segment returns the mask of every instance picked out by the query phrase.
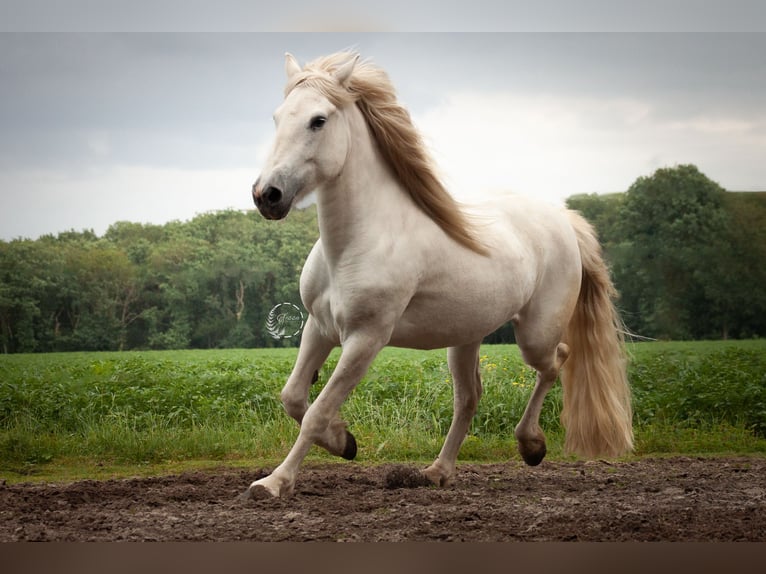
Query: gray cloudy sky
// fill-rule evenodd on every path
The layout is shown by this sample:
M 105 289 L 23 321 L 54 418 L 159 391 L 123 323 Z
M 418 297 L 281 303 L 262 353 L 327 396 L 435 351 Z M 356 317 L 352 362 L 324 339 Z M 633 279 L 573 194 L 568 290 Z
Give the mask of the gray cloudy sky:
M 251 209 L 250 189 L 274 135 L 270 114 L 282 99 L 284 51 L 293 52 L 301 61 L 351 46 L 386 69 L 429 144 L 451 190 L 464 201 L 504 188 L 557 202 L 574 193 L 625 191 L 636 178 L 663 166 L 692 163 L 729 190 L 765 190 L 766 181 L 766 33 L 429 33 L 101 33 L 0 33 L 0 240 L 90 227 L 100 234 L 117 220 L 160 223 L 214 209 Z

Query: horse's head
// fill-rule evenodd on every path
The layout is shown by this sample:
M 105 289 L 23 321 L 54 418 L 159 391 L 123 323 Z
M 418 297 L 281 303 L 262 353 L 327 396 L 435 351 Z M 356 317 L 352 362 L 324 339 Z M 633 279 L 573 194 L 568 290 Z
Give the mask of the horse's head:
M 295 202 L 339 175 L 345 162 L 349 144 L 349 129 L 341 109 L 344 102 L 331 94 L 347 93 L 344 86 L 350 77 L 357 60 L 352 58 L 328 73 L 307 72 L 302 70 L 292 55 L 286 54 L 286 70 L 288 77 L 288 90 L 284 101 L 275 112 L 276 136 L 264 168 L 252 189 L 254 202 L 261 214 L 268 219 L 281 219 L 286 217 Z

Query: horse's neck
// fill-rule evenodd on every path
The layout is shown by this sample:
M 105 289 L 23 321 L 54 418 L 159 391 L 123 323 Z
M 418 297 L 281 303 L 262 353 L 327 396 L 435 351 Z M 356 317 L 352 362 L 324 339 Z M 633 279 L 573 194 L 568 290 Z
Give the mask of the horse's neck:
M 381 239 L 381 235 L 395 233 L 398 224 L 407 219 L 407 214 L 418 209 L 396 178 L 380 153 L 360 112 L 353 110 L 348 119 L 352 135 L 347 159 L 340 176 L 317 193 L 319 227 L 325 254 L 331 264 L 350 250 L 358 253 L 370 247 Z

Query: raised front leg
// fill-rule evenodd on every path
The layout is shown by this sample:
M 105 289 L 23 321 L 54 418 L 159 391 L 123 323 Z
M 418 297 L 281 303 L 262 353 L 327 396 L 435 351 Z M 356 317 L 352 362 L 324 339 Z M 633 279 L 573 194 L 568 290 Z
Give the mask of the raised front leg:
M 293 493 L 296 478 L 300 465 L 314 443 L 328 447 L 330 451 L 342 455 L 348 454 L 352 440 L 354 453 L 356 449 L 354 438 L 345 428 L 345 423 L 337 424 L 340 420 L 338 414 L 340 407 L 364 375 L 385 342 L 373 336 L 356 335 L 349 338 L 344 344 L 341 356 L 335 370 L 315 401 L 306 410 L 302 418 L 299 436 L 284 461 L 268 476 L 252 483 L 246 494 L 253 496 L 264 492 L 275 497 L 287 496 Z
M 330 341 L 322 336 L 314 321 L 313 317 L 309 316 L 304 329 L 298 354 L 294 367 L 281 393 L 281 399 L 286 412 L 300 424 L 308 407 L 308 396 L 311 385 L 316 381 L 317 373 L 326 360 L 329 354 L 335 345 Z
M 290 376 L 281 393 L 281 399 L 287 413 L 300 424 L 309 406 L 308 399 L 310 387 L 317 380 L 318 371 L 335 345 L 321 335 L 313 319 L 309 316 L 302 338 L 297 360 Z M 346 431 L 346 423 L 337 417 L 330 424 L 324 434 L 317 440 L 317 444 L 335 455 L 351 460 L 356 456 L 356 443 L 354 437 Z
M 423 471 L 424 475 L 433 483 L 438 486 L 444 486 L 448 484 L 454 474 L 458 452 L 464 440 L 478 405 L 482 392 L 479 367 L 479 356 L 480 342 L 466 346 L 450 348 L 448 352 L 448 364 L 453 377 L 454 409 L 453 419 L 444 444 L 435 462 Z

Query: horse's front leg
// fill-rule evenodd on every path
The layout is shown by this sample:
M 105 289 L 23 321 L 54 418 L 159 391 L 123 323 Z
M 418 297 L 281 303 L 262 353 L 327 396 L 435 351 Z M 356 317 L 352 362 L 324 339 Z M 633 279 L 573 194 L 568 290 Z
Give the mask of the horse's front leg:
M 313 317 L 309 316 L 303 332 L 297 358 L 292 371 L 281 393 L 281 400 L 287 413 L 300 424 L 308 408 L 308 398 L 311 385 L 315 382 L 318 375 L 318 371 L 324 363 L 334 346 L 332 342 L 321 335 Z
M 317 380 L 319 370 L 334 346 L 333 342 L 322 336 L 313 319 L 310 315 L 304 330 L 298 355 L 294 368 L 281 393 L 281 399 L 286 412 L 300 424 L 308 408 L 308 398 L 311 385 Z M 332 454 L 351 460 L 356 456 L 356 444 L 353 435 L 345 431 L 347 423 L 336 417 L 322 436 L 317 440 L 317 444 L 327 450 Z
M 258 496 L 264 492 L 275 497 L 289 496 L 293 491 L 299 467 L 313 444 L 319 444 L 338 454 L 346 456 L 353 447 L 354 453 L 356 448 L 354 439 L 338 416 L 340 407 L 364 375 L 375 357 L 385 343 L 376 337 L 360 334 L 351 336 L 343 343 L 343 350 L 335 370 L 315 401 L 308 407 L 302 418 L 299 436 L 284 461 L 268 476 L 252 483 L 245 495 Z

